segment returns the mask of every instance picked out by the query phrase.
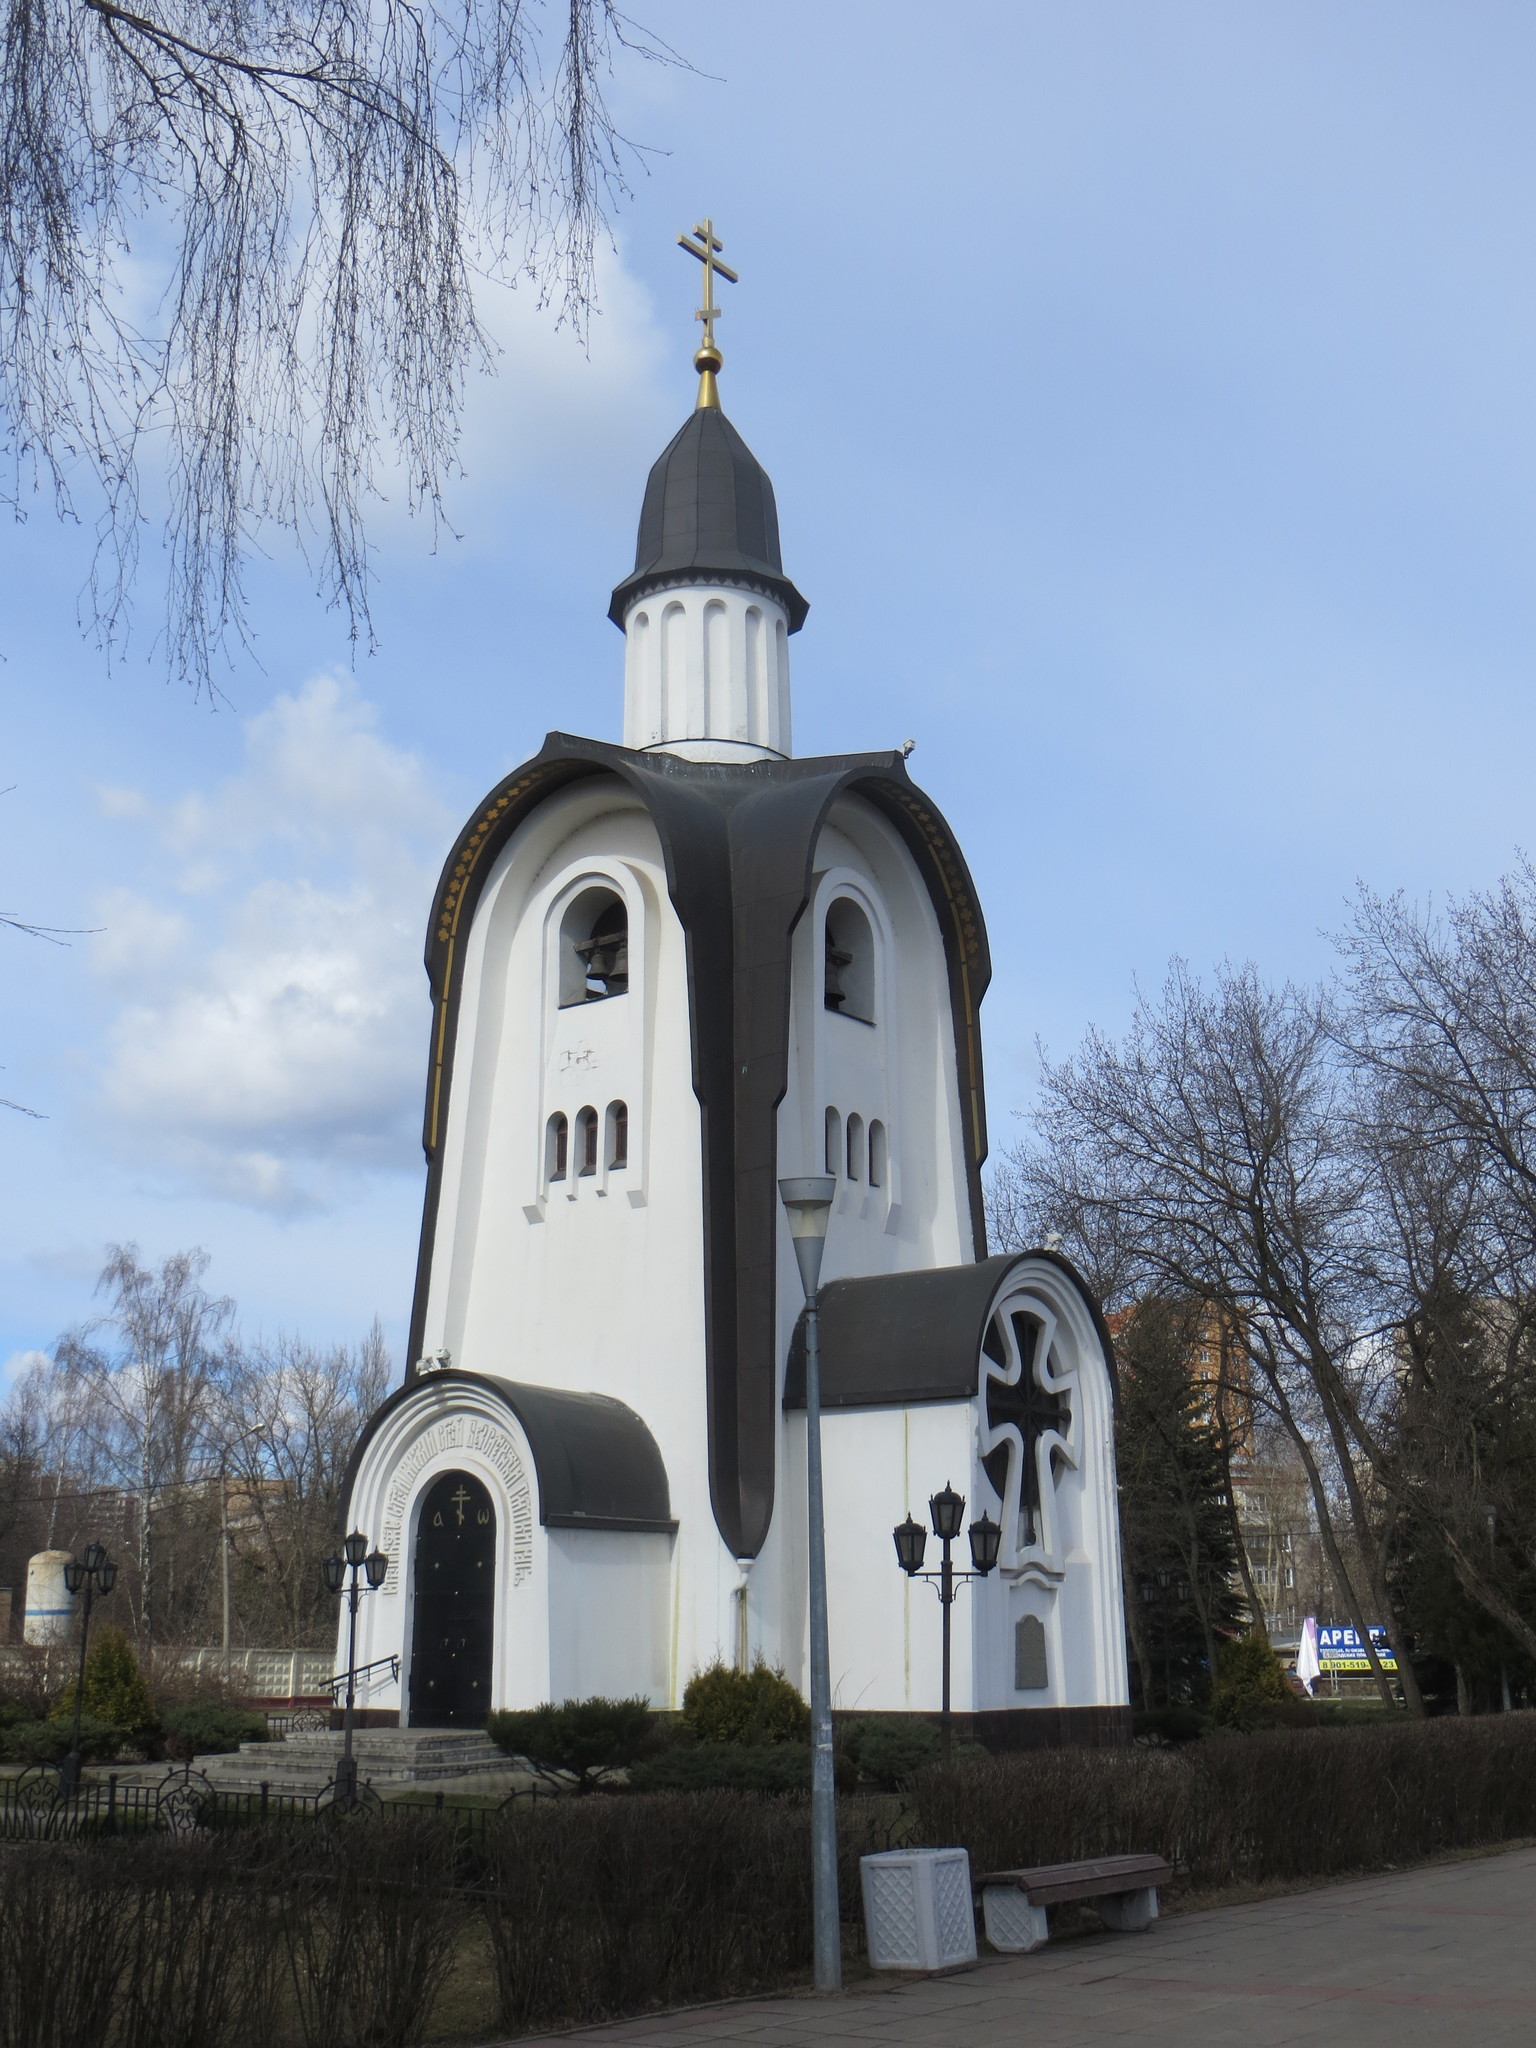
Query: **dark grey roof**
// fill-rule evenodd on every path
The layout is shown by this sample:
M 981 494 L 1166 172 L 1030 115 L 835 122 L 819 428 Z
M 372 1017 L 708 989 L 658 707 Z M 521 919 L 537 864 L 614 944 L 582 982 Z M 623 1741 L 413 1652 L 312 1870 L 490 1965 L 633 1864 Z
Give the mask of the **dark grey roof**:
M 619 1399 L 594 1394 L 565 1391 L 452 1369 L 409 1380 L 374 1413 L 353 1451 L 341 1499 L 348 1504 L 364 1452 L 381 1425 L 403 1402 L 432 1388 L 446 1391 L 465 1383 L 491 1389 L 513 1413 L 527 1437 L 535 1466 L 540 1520 L 545 1526 L 633 1531 L 673 1531 L 668 1480 L 660 1450 L 643 1419 Z
M 642 1418 L 620 1400 L 595 1394 L 566 1391 L 491 1378 L 527 1434 L 537 1470 L 541 1521 L 547 1526 L 672 1529 L 668 1480 L 659 1448 Z
M 986 1246 L 980 1170 L 987 1143 L 977 1009 L 991 974 L 985 927 L 961 850 L 942 816 L 911 781 L 900 753 L 718 764 L 635 751 L 553 733 L 538 756 L 510 772 L 472 814 L 444 863 L 428 931 L 426 961 L 437 1012 L 427 1079 L 423 1140 L 430 1161 L 408 1355 L 422 1356 L 447 1152 L 442 1142 L 450 1103 L 468 934 L 501 848 L 540 806 L 587 778 L 612 775 L 644 803 L 661 840 L 670 898 L 686 936 L 693 1087 L 701 1106 L 710 1493 L 716 1521 L 733 1557 L 753 1556 L 763 1544 L 773 1513 L 782 1364 L 776 1328 L 782 1212 L 775 1183 L 778 1118 L 789 1072 L 791 968 L 795 930 L 811 896 L 818 834 L 835 804 L 849 796 L 868 802 L 888 820 L 911 852 L 943 935 L 974 1247 Z
M 1115 1355 L 1099 1307 L 1073 1265 L 1058 1252 L 1039 1250 L 989 1257 L 972 1264 L 829 1282 L 819 1294 L 822 1404 L 828 1409 L 962 1400 L 976 1395 L 988 1311 L 1011 1270 L 1028 1260 L 1047 1261 L 1070 1279 L 1092 1314 L 1114 1387 Z M 804 1313 L 793 1335 L 783 1398 L 786 1409 L 804 1407 Z
M 800 629 L 808 610 L 807 602 L 784 576 L 774 491 L 768 475 L 718 406 L 696 409 L 651 468 L 639 524 L 634 572 L 614 590 L 608 617 L 621 627 L 627 607 L 646 591 L 674 584 L 696 575 L 744 578 L 765 587 L 786 606 L 791 632 Z

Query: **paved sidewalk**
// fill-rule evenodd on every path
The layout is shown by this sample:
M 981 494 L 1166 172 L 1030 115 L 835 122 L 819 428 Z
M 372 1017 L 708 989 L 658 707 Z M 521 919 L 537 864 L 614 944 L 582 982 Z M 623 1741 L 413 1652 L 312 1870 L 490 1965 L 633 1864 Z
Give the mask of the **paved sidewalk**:
M 971 1970 L 939 1980 L 874 1979 L 840 1997 L 753 2001 L 615 2025 L 559 2039 L 654 2048 L 711 2048 L 711 2044 L 754 2044 L 754 2048 L 840 2048 L 849 2044 L 898 2043 L 920 2048 L 1127 2048 L 1198 2048 L 1198 2043 L 1280 2048 L 1280 2044 L 1337 2044 L 1341 2048 L 1443 2048 L 1443 2043 L 1536 2043 L 1536 1851 L 1528 1849 L 1241 1906 L 1175 1916 L 1141 1935 L 1089 1935 L 1020 1958 L 986 1958 Z

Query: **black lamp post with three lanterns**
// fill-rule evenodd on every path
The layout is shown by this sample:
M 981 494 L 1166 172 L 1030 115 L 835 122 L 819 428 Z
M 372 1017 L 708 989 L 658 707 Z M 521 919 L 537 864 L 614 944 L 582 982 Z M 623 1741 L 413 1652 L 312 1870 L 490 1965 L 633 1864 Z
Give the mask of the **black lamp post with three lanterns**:
M 930 1499 L 929 1505 L 933 1531 L 942 1544 L 942 1563 L 937 1571 L 922 1569 L 928 1532 L 910 1515 L 892 1532 L 900 1567 L 911 1578 L 935 1582 L 942 1609 L 942 1686 L 941 1733 L 943 1757 L 949 1760 L 952 1743 L 951 1700 L 951 1611 L 958 1583 L 988 1577 L 998 1563 L 1001 1529 L 988 1514 L 972 1522 L 967 1532 L 974 1569 L 957 1571 L 952 1564 L 952 1546 L 961 1533 L 966 1502 L 947 1482 L 945 1488 Z

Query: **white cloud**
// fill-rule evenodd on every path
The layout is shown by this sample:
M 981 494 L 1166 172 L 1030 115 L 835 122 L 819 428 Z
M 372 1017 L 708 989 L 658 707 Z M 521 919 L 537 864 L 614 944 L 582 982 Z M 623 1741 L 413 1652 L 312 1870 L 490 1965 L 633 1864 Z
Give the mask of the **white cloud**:
M 100 1092 L 114 1144 L 157 1178 L 260 1208 L 291 1211 L 331 1202 L 358 1171 L 407 1165 L 413 1157 L 428 1017 L 419 945 L 450 822 L 416 757 L 392 746 L 376 732 L 374 712 L 349 680 L 324 675 L 247 722 L 243 769 L 213 792 L 193 791 L 145 817 L 146 859 L 161 870 L 151 888 L 117 888 L 101 901 L 92 962 L 117 1004 Z
M 37 1366 L 45 1366 L 50 1362 L 46 1353 L 35 1349 L 13 1351 L 0 1365 L 0 1390 L 11 1388 Z
M 477 314 L 492 348 L 491 369 L 470 375 L 465 386 L 460 453 L 464 474 L 451 482 L 445 498 L 448 525 L 470 545 L 496 551 L 508 505 L 532 494 L 540 507 L 575 504 L 608 515 L 616 492 L 633 494 L 636 464 L 647 465 L 676 423 L 676 415 L 691 386 L 684 350 L 691 351 L 693 339 L 662 330 L 648 289 L 625 268 L 620 251 L 603 247 L 595 259 L 597 309 L 582 336 L 558 319 L 527 284 L 515 289 L 482 280 L 476 291 Z M 381 498 L 370 513 L 370 529 L 379 545 L 420 546 L 420 523 L 407 520 L 409 493 L 401 467 L 385 457 L 378 476 Z
M 142 792 L 124 787 L 102 786 L 96 791 L 98 806 L 103 817 L 115 820 L 136 819 L 145 816 L 148 810 L 148 801 Z

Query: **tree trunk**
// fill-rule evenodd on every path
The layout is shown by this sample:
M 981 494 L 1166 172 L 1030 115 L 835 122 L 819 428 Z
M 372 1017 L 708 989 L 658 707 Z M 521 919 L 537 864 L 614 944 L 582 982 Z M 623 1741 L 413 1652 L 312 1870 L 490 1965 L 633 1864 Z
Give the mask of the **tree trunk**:
M 1151 1658 L 1144 1639 L 1143 1620 L 1138 1592 L 1126 1582 L 1124 1565 L 1122 1567 L 1122 1584 L 1124 1608 L 1127 1620 L 1127 1632 L 1136 1661 L 1141 1683 L 1141 1691 L 1144 1707 L 1152 1708 L 1154 1682 Z
M 1263 1368 L 1283 1424 L 1292 1439 L 1306 1472 L 1319 1524 L 1319 1534 L 1353 1626 L 1362 1644 L 1383 1702 L 1395 1709 L 1397 1705 L 1389 1680 L 1370 1637 L 1369 1626 L 1352 1579 L 1343 1561 L 1327 1502 L 1326 1491 L 1312 1448 L 1294 1415 L 1288 1399 L 1270 1363 L 1266 1362 Z
M 1224 1419 L 1218 1432 L 1226 1487 L 1226 1501 L 1238 1565 L 1251 1618 L 1256 1622 L 1264 1620 L 1264 1610 L 1254 1579 L 1238 1512 L 1232 1476 L 1230 1436 Z
M 1352 1401 L 1340 1402 L 1340 1390 L 1331 1356 L 1317 1347 L 1308 1362 L 1308 1373 L 1319 1394 L 1335 1456 L 1340 1466 L 1369 1589 L 1384 1622 L 1392 1622 L 1395 1637 L 1401 1640 L 1396 1614 L 1388 1592 L 1381 1557 L 1353 1459 L 1355 1444 L 1359 1441 L 1374 1470 L 1379 1471 L 1380 1461 Z M 1405 1645 L 1397 1656 L 1398 1677 L 1403 1689 L 1404 1703 L 1411 1717 L 1426 1718 L 1425 1706 Z M 1361 1634 L 1384 1701 L 1395 1706 L 1388 1679 L 1366 1632 Z

